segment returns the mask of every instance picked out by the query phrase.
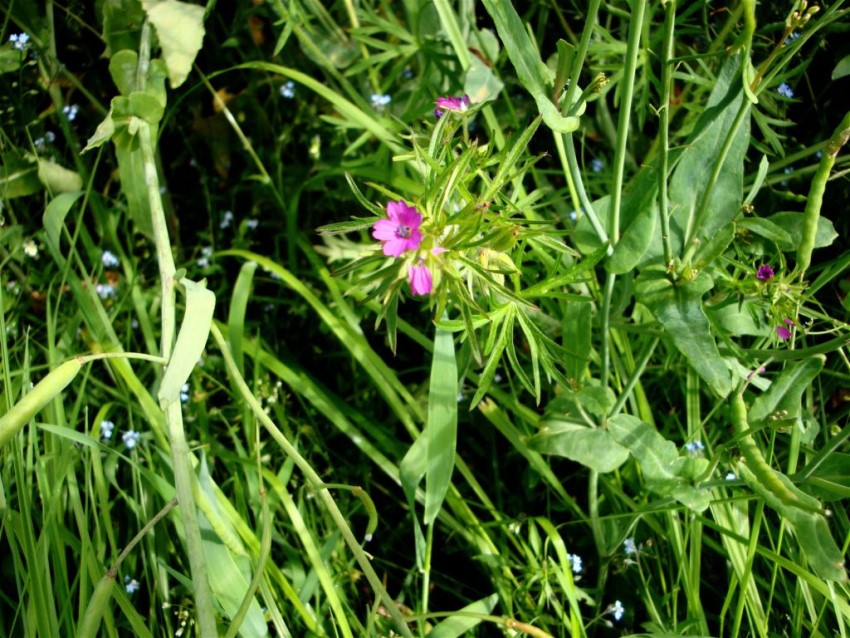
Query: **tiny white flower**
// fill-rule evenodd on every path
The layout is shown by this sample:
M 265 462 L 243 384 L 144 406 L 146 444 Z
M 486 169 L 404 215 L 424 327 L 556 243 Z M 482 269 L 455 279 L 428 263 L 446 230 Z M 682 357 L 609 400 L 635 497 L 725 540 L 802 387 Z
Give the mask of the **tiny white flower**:
M 737 475 L 733 472 L 728 472 L 725 476 L 725 480 L 728 481 L 734 481 L 738 479 Z
M 190 386 L 188 382 L 181 387 L 180 394 L 180 399 L 181 403 L 185 403 L 189 401 L 190 397 Z
M 122 441 L 127 448 L 133 450 L 139 442 L 141 434 L 133 430 L 127 430 L 122 435 Z
M 18 50 L 23 52 L 27 49 L 30 38 L 27 33 L 21 33 L 19 34 L 12 34 L 9 38 L 9 42 L 13 44 L 14 48 Z
M 624 614 L 625 610 L 620 600 L 616 600 L 614 604 L 609 606 L 605 613 L 611 613 L 616 621 L 620 621 Z
M 105 250 L 102 254 L 101 259 L 103 266 L 107 268 L 113 268 L 118 266 L 120 262 L 118 258 L 109 250 Z
M 125 576 L 125 590 L 127 594 L 131 595 L 135 593 L 139 589 L 140 585 L 136 579 L 131 579 L 130 576 Z
M 23 246 L 24 253 L 28 256 L 32 258 L 36 258 L 38 254 L 38 247 L 36 243 L 32 240 L 27 240 Z
M 693 457 L 701 456 L 705 448 L 701 441 L 696 440 L 689 442 L 684 446 L 689 455 Z
M 391 102 L 391 96 L 387 94 L 376 94 L 371 95 L 370 101 L 373 107 L 377 109 L 381 109 L 386 106 Z
M 103 300 L 116 296 L 116 290 L 114 286 L 107 284 L 98 283 L 95 288 L 97 295 Z
M 253 218 L 246 220 L 246 227 L 250 230 L 254 230 L 258 228 L 259 224 L 259 220 L 254 218 Z
M 102 420 L 100 427 L 100 433 L 101 439 L 106 440 L 110 440 L 112 436 L 114 428 L 114 423 L 109 420 Z
M 228 210 L 223 213 L 222 219 L 220 223 L 220 228 L 225 229 L 231 226 L 234 218 L 233 212 Z
M 279 90 L 281 97 L 287 99 L 291 99 L 295 97 L 295 87 L 294 82 L 291 80 L 281 85 Z
M 624 540 L 624 551 L 627 556 L 631 556 L 637 554 L 638 550 L 633 537 L 630 537 Z
M 65 105 L 62 110 L 63 114 L 66 116 L 69 121 L 74 121 L 78 114 L 79 110 L 78 105 L 73 104 L 69 105 Z
M 575 554 L 569 554 L 567 555 L 573 574 L 580 574 L 583 569 L 583 563 L 581 557 Z

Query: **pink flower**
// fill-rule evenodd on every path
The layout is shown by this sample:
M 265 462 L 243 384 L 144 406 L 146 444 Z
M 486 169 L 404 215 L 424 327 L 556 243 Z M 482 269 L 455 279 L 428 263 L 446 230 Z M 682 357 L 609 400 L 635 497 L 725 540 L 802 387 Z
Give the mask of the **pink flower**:
M 408 275 L 408 279 L 412 294 L 422 296 L 430 294 L 432 287 L 432 275 L 430 270 L 421 259 L 418 265 L 409 266 Z
M 790 339 L 791 335 L 790 327 L 795 325 L 791 319 L 785 318 L 784 320 L 785 326 L 780 325 L 776 327 L 776 332 L 779 339 L 784 341 Z
M 436 101 L 436 108 L 434 112 L 436 118 L 439 119 L 445 112 L 450 111 L 463 112 L 468 109 L 470 102 L 468 95 L 464 95 L 462 98 L 454 97 L 439 97 Z
M 387 203 L 387 214 L 389 219 L 381 219 L 374 224 L 372 234 L 374 238 L 384 242 L 383 253 L 388 256 L 398 257 L 407 250 L 416 250 L 422 241 L 422 236 L 419 228 L 422 221 L 422 215 L 413 207 L 409 206 L 403 201 Z
M 765 264 L 759 267 L 757 274 L 757 278 L 763 281 L 768 281 L 774 276 L 774 272 L 771 266 Z

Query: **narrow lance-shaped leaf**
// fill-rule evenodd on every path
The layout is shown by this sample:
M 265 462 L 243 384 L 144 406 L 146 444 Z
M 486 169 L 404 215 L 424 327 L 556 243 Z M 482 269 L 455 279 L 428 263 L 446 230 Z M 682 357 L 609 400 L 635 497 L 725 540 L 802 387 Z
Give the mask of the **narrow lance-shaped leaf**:
M 434 343 L 434 350 L 429 389 L 428 422 L 423 434 L 427 441 L 427 455 L 426 488 L 424 521 L 426 525 L 432 524 L 439 512 L 450 484 L 454 466 L 457 431 L 457 403 L 458 383 L 456 358 L 452 334 L 437 328 Z

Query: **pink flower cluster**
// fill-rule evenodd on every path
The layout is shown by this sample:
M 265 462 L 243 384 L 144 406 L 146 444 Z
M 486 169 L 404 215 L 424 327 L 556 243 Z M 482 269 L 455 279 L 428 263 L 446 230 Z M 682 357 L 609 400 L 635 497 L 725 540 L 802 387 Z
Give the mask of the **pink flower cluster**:
M 373 227 L 372 236 L 383 243 L 382 251 L 385 255 L 397 258 L 406 252 L 418 250 L 423 238 L 420 229 L 422 221 L 422 216 L 414 207 L 408 206 L 405 201 L 387 203 L 387 219 L 382 219 L 376 222 Z M 432 274 L 424 259 L 420 257 L 417 262 L 408 268 L 408 279 L 412 295 L 424 296 L 430 294 L 433 284 Z M 440 247 L 436 247 L 430 252 L 435 256 L 446 251 Z

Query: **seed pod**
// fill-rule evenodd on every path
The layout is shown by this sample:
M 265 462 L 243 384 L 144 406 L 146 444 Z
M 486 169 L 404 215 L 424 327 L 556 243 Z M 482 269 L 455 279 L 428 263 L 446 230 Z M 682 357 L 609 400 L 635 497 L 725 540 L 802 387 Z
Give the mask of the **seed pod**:
M 801 491 L 783 474 L 773 469 L 766 460 L 751 435 L 747 434 L 739 438 L 738 445 L 743 457 L 746 461 L 746 465 L 761 488 L 787 506 L 800 508 L 805 511 L 816 513 L 823 513 L 823 507 L 817 499 Z M 732 410 L 733 424 L 739 435 L 748 430 L 746 405 L 741 394 L 737 392 L 732 399 Z
M 47 375 L 8 412 L 0 418 L 0 450 L 10 440 L 51 400 L 64 390 L 76 376 L 81 368 L 82 362 L 79 358 L 75 358 L 62 364 Z

